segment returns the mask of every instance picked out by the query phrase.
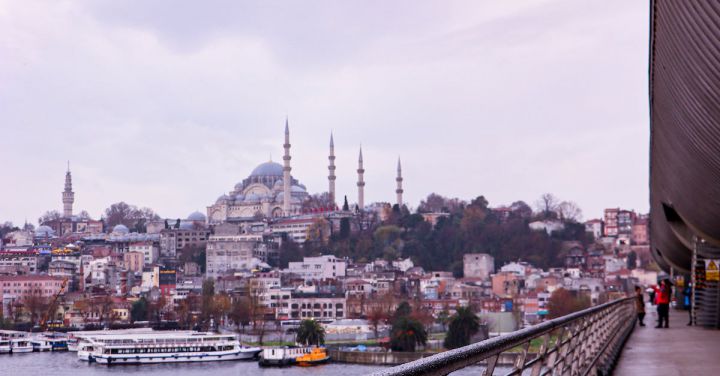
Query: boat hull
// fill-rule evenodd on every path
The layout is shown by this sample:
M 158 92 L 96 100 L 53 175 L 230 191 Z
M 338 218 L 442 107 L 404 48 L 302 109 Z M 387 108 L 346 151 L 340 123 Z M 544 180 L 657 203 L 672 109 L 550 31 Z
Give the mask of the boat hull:
M 250 360 L 255 358 L 260 351 L 260 349 L 248 351 L 231 351 L 212 353 L 190 353 L 168 354 L 153 354 L 149 356 L 145 354 L 139 355 L 115 355 L 95 354 L 91 355 L 89 360 L 93 360 L 99 364 L 110 365 L 135 364 L 175 363 L 188 362 L 230 361 L 245 360 Z
M 326 358 L 316 360 L 306 361 L 298 361 L 295 363 L 299 366 L 304 367 L 309 367 L 322 364 L 328 363 L 330 359 L 330 357 L 324 357 Z
M 31 353 L 34 351 L 33 347 L 14 347 L 10 350 L 13 354 L 24 353 Z

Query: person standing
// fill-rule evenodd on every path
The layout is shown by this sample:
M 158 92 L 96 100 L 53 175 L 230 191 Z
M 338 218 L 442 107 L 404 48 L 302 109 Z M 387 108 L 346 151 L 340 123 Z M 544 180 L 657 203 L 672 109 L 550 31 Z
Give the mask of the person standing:
M 658 319 L 658 323 L 655 328 L 669 328 L 669 306 L 671 298 L 671 286 L 669 280 L 665 279 L 660 282 L 660 287 L 655 287 L 656 297 L 657 301 Z
M 692 309 L 692 287 L 691 283 L 688 283 L 685 287 L 683 291 L 684 299 L 684 306 L 688 311 L 689 317 L 689 321 L 687 325 L 690 326 L 693 324 Z
M 644 295 L 642 289 L 638 286 L 635 287 L 636 299 L 636 303 L 637 319 L 640 326 L 645 326 L 643 321 L 646 313 L 645 308 Z

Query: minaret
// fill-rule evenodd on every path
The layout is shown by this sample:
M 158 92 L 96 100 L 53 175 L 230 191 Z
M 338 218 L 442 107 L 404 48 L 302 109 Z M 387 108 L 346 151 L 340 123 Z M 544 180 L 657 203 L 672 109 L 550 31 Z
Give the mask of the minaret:
M 364 189 L 365 183 L 363 177 L 364 172 L 363 163 L 362 147 L 360 147 L 357 172 L 358 174 L 358 180 L 357 184 L 358 190 L 358 209 L 362 211 L 364 208 Z
M 336 181 L 335 171 L 336 167 L 335 166 L 334 141 L 332 131 L 331 133 L 329 149 L 329 163 L 328 167 L 329 173 L 328 177 L 329 189 L 329 198 L 331 206 L 334 209 L 336 205 L 335 194 L 335 179 Z
M 398 158 L 397 171 L 397 178 L 396 176 L 397 187 L 396 191 L 397 197 L 397 205 L 402 208 L 403 202 L 403 198 L 402 196 L 404 191 L 402 187 L 402 182 L 403 180 L 402 175 L 400 158 Z
M 72 181 L 71 174 L 69 166 L 69 160 L 68 163 L 68 167 L 65 178 L 65 185 L 63 193 L 62 191 L 63 213 L 64 218 L 68 218 L 72 216 L 72 208 L 74 201 L 74 193 L 72 190 Z
M 284 151 L 283 162 L 284 160 L 283 177 L 283 211 L 286 216 L 290 215 L 291 184 L 291 177 L 290 173 L 291 171 L 290 162 L 291 158 L 290 153 L 290 146 L 289 130 L 288 119 L 286 118 L 285 134 Z

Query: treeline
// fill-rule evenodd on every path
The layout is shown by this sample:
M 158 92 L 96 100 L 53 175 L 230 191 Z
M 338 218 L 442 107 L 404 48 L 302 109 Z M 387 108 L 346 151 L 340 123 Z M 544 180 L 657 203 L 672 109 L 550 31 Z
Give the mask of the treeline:
M 564 256 L 561 251 L 563 241 L 574 240 L 586 245 L 593 240 L 585 231 L 584 225 L 578 222 L 580 211 L 573 202 L 560 202 L 551 195 L 544 195 L 538 200 L 536 212 L 523 201 L 515 202 L 503 211 L 497 211 L 490 208 L 487 200 L 481 195 L 468 203 L 458 199 L 445 198 L 433 193 L 423 200 L 416 213 L 410 213 L 407 208 L 395 205 L 386 220 L 355 231 L 335 231 L 327 241 L 315 239 L 307 242 L 304 248 L 286 242 L 281 251 L 281 264 L 301 259 L 304 255 L 331 254 L 341 257 L 349 257 L 359 262 L 368 262 L 380 257 L 389 261 L 410 257 L 415 264 L 427 270 L 450 270 L 457 276 L 462 276 L 462 256 L 467 253 L 486 253 L 494 256 L 497 268 L 507 262 L 522 260 L 543 268 L 562 266 Z M 562 220 L 566 229 L 548 235 L 545 231 L 532 231 L 528 225 L 531 221 L 545 219 Z M 435 227 L 421 215 L 427 212 L 447 214 L 439 218 Z M 341 223 L 341 229 L 348 227 Z

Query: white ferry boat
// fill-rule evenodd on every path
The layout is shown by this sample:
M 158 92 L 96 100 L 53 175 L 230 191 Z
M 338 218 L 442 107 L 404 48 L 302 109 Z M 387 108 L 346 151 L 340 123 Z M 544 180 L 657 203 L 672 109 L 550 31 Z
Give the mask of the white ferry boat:
M 33 352 L 33 346 L 28 338 L 14 338 L 10 340 L 11 344 L 11 353 L 15 354 L 20 353 L 29 353 Z
M 40 338 L 36 338 L 30 341 L 31 344 L 34 352 L 41 352 L 50 351 L 52 350 L 52 346 L 50 342 L 46 339 L 41 337 Z
M 243 347 L 235 335 L 220 334 L 199 332 L 157 332 L 155 333 L 128 335 L 103 335 L 87 339 L 93 349 L 90 356 L 96 363 L 109 365 L 116 364 L 134 364 L 157 363 L 218 361 L 253 359 L 262 351 L 257 347 Z
M 94 350 L 93 344 L 82 339 L 77 345 L 77 355 L 79 360 L 91 362 L 94 361 L 92 354 Z
M 4 339 L 0 338 L 0 354 L 5 353 L 10 353 L 11 351 L 11 347 L 10 340 L 8 339 Z

